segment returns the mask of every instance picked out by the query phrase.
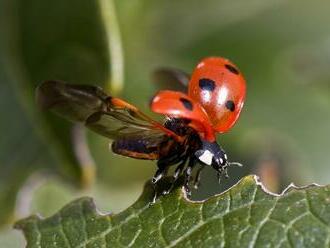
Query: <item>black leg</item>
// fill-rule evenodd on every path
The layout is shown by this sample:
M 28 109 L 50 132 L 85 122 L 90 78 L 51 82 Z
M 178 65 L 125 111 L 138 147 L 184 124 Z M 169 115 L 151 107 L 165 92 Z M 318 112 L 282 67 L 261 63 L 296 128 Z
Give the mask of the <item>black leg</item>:
M 224 177 L 227 179 L 228 178 L 229 178 L 228 172 L 227 169 L 229 167 L 225 166 L 223 170 Z
M 174 176 L 174 181 L 176 181 L 179 176 L 182 172 L 186 163 L 187 159 L 187 157 L 183 158 L 183 161 L 179 164 L 175 170 L 174 174 L 173 178 Z
M 152 179 L 152 183 L 155 184 L 165 175 L 166 175 L 168 166 L 167 165 L 167 164 L 160 161 L 157 164 L 158 168 L 153 178 Z
M 173 189 L 175 185 L 175 183 L 179 177 L 183 170 L 186 163 L 188 157 L 186 156 L 185 156 L 175 170 L 173 177 L 173 182 L 169 188 L 167 189 L 169 190 L 164 191 L 163 194 L 165 195 L 171 192 Z
M 155 203 L 158 197 L 157 189 L 156 184 L 153 184 L 154 192 L 154 194 L 152 200 L 149 204 L 152 205 Z
M 201 166 L 198 170 L 195 177 L 193 185 L 195 189 L 198 189 L 200 185 L 201 173 L 205 166 L 203 165 L 201 165 Z
M 185 180 L 184 185 L 187 195 L 191 196 L 191 191 L 189 187 L 189 182 L 190 184 L 192 170 L 196 163 L 196 161 L 194 157 L 191 157 L 189 161 L 188 165 L 185 171 Z
M 218 180 L 218 184 L 222 183 L 221 182 L 221 177 L 222 173 L 220 172 L 218 172 L 217 175 Z
M 167 171 L 169 167 L 178 163 L 182 161 L 184 168 L 184 164 L 187 158 L 186 159 L 186 155 L 179 154 L 175 154 L 174 156 L 165 157 L 159 160 L 158 159 L 157 165 L 158 169 L 155 174 L 152 180 L 152 181 L 154 184 L 158 182 L 165 174 L 166 176 Z
M 165 175 L 166 175 L 168 167 L 167 164 L 162 161 L 158 161 L 157 165 L 158 167 L 158 168 L 155 174 L 152 179 L 152 182 L 154 190 L 154 195 L 151 204 L 154 204 L 159 196 L 163 194 L 159 194 L 159 190 L 157 186 L 157 182 Z
M 152 182 L 154 186 L 154 192 L 155 192 L 152 203 L 154 203 L 159 196 L 168 194 L 173 188 L 175 180 L 177 179 L 184 167 L 187 159 L 187 156 L 177 156 L 175 157 L 170 157 L 159 160 L 157 164 L 158 168 L 153 178 L 152 177 Z M 160 191 L 157 186 L 157 183 L 162 177 L 166 175 L 169 167 L 174 164 L 178 162 L 180 162 L 181 159 L 181 162 L 175 172 L 174 179 L 174 180 L 169 189 L 158 192 Z

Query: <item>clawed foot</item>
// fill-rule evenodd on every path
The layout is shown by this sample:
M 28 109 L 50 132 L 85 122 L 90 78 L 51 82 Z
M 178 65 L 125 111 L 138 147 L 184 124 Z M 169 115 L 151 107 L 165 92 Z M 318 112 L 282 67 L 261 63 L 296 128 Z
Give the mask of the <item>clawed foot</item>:
M 184 188 L 185 191 L 187 196 L 191 196 L 191 191 L 189 186 L 187 185 L 185 185 Z
M 201 173 L 204 168 L 203 164 L 198 170 L 194 179 L 193 185 L 194 189 L 198 190 L 197 189 L 199 188 L 200 184 L 201 177 Z
M 183 185 L 185 192 L 187 196 L 191 196 L 191 193 L 190 184 L 192 180 L 192 172 L 194 165 L 195 167 L 196 162 L 193 158 L 189 162 L 188 166 L 184 169 L 186 160 L 179 164 L 175 170 L 173 177 L 168 187 L 164 190 L 165 183 L 164 185 L 162 185 L 163 189 L 159 188 L 160 184 L 163 184 L 161 179 L 163 178 L 166 173 L 167 172 L 163 169 L 159 168 L 152 179 L 152 182 L 154 186 L 154 192 L 155 192 L 152 200 L 151 205 L 154 204 L 159 197 L 162 196 L 169 194 L 175 187 L 175 185 L 178 185 L 178 180 L 183 180 L 183 182 L 180 182 L 180 185 Z M 205 166 L 201 166 L 198 170 L 195 177 L 194 178 L 192 183 L 194 188 L 196 189 L 198 188 L 200 184 L 201 172 L 204 167 Z
M 153 178 L 152 179 L 152 183 L 155 184 L 164 176 L 164 174 L 163 170 L 157 170 Z
M 221 179 L 223 175 L 227 180 L 229 177 L 227 170 L 228 167 L 226 166 L 224 166 L 218 171 L 217 176 L 218 180 L 218 184 L 222 183 L 221 182 Z
M 193 187 L 196 191 L 200 186 L 200 182 L 198 181 L 199 182 L 195 182 L 193 183 Z
M 174 182 L 166 182 L 165 183 L 166 179 L 162 180 L 163 176 L 163 174 L 158 174 L 158 176 L 156 172 L 156 175 L 153 177 L 151 181 L 154 189 L 154 194 L 150 203 L 150 205 L 151 205 L 155 204 L 156 200 L 161 196 L 162 196 L 166 195 L 170 193 L 173 187 Z M 164 189 L 165 186 L 168 189 Z M 170 184 L 168 187 L 168 183 L 170 183 Z

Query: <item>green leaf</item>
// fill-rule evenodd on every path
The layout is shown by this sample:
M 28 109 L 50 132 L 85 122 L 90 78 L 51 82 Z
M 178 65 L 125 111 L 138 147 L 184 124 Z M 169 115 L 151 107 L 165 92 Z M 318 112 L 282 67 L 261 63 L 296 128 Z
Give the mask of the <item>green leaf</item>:
M 84 140 L 84 131 L 48 113 L 44 113 L 36 107 L 34 95 L 36 86 L 46 79 L 58 79 L 81 83 L 100 84 L 108 83 L 110 76 L 110 70 L 107 39 L 105 33 L 105 27 L 98 2 L 83 0 L 46 2 L 38 0 L 33 0 L 28 2 L 20 0 L 1 0 L 0 5 L 0 28 L 1 32 L 0 41 L 0 109 L 3 116 L 0 126 L 2 132 L 0 144 L 0 206 L 0 226 L 16 218 L 22 214 L 14 210 L 17 200 L 17 193 L 30 176 L 41 171 L 57 175 L 73 184 L 81 186 L 89 186 L 94 179 L 94 165 L 92 160 L 87 158 L 88 150 Z
M 9 85 L 11 90 L 15 92 L 15 99 L 25 113 L 27 120 L 34 129 L 38 138 L 48 145 L 49 152 L 55 155 L 56 172 L 75 183 L 84 183 L 83 181 L 88 179 L 87 173 L 91 172 L 90 164 L 84 165 L 75 155 L 72 144 L 72 126 L 68 123 L 61 120 L 51 115 L 42 113 L 35 103 L 35 88 L 43 81 L 49 79 L 60 79 L 75 82 L 101 84 L 107 81 L 109 72 L 106 39 L 104 33 L 102 21 L 97 3 L 84 0 L 67 2 L 62 0 L 47 4 L 45 1 L 35 0 L 27 2 L 20 0 L 3 1 L 2 5 L 1 22 L 7 24 L 2 27 L 4 34 L 1 38 L 0 54 L 3 61 L 4 72 L 7 76 L 5 84 Z
M 181 187 L 177 187 L 171 194 L 160 198 L 155 204 L 149 205 L 153 195 L 153 189 L 150 184 L 146 185 L 144 192 L 134 205 L 121 213 L 103 215 L 98 212 L 91 198 L 81 198 L 69 204 L 53 216 L 46 219 L 35 216 L 30 217 L 17 223 L 15 227 L 23 231 L 29 247 L 156 247 L 276 247 L 329 247 L 330 235 L 330 186 L 318 186 L 314 185 L 302 188 L 291 186 L 281 195 L 272 194 L 266 191 L 258 180 L 256 176 L 247 176 L 228 191 L 201 202 L 194 202 L 187 199 Z

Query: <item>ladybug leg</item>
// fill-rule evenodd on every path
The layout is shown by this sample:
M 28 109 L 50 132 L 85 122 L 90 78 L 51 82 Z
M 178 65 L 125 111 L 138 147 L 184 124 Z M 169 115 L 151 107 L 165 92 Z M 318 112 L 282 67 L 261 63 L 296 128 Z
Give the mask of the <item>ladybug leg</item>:
M 218 172 L 217 174 L 218 184 L 221 184 L 221 174 L 222 176 L 221 172 Z
M 165 169 L 161 168 L 159 168 L 156 172 L 152 179 L 152 183 L 155 184 L 164 176 Z
M 222 170 L 217 173 L 218 183 L 219 184 L 221 184 L 221 179 L 222 175 L 226 178 L 224 179 L 228 179 L 229 177 L 227 170 L 227 167 L 224 167 L 226 168 L 222 168 L 224 169 Z
M 173 182 L 167 191 L 164 191 L 163 194 L 165 195 L 171 192 L 173 189 L 175 185 L 175 183 L 179 177 L 179 176 L 182 172 L 186 163 L 186 162 L 188 158 L 189 157 L 185 156 L 175 170 L 173 177 Z
M 191 191 L 189 187 L 189 184 L 191 180 L 191 176 L 193 167 L 196 165 L 196 159 L 193 157 L 191 157 L 188 164 L 187 169 L 186 167 L 184 174 L 185 172 L 185 178 L 184 187 L 187 194 L 189 196 L 191 195 Z
M 152 179 L 152 183 L 154 191 L 154 193 L 151 203 L 150 201 L 150 205 L 153 205 L 159 197 L 159 196 L 163 195 L 163 192 L 160 192 L 160 190 L 158 186 L 157 182 L 163 177 L 164 173 L 163 171 L 160 171 L 159 168 Z
M 152 179 L 152 183 L 155 184 L 165 175 L 166 175 L 168 166 L 169 165 L 165 162 L 167 161 L 158 161 L 157 165 L 158 167 L 158 168 L 155 174 Z
M 184 155 L 177 155 L 177 153 L 175 157 L 170 157 L 164 158 L 158 161 L 157 165 L 158 169 L 152 179 L 152 182 L 154 186 L 154 190 L 155 194 L 152 202 L 156 202 L 155 201 L 159 196 L 164 195 L 165 195 L 171 192 L 174 187 L 175 183 L 175 182 L 181 173 L 184 167 L 187 160 L 188 156 Z M 167 174 L 168 168 L 172 165 L 177 164 L 175 163 L 181 162 L 176 170 L 174 177 L 174 179 L 169 188 L 160 192 L 160 188 L 158 190 L 157 183 L 163 176 Z
M 154 189 L 154 195 L 152 200 L 150 204 L 152 204 L 151 205 L 155 203 L 159 196 L 163 195 L 163 193 L 159 193 L 159 190 L 157 186 L 157 182 L 167 173 L 168 165 L 165 160 L 159 160 L 157 164 L 158 168 L 156 172 L 151 181 Z
M 221 182 L 221 177 L 223 176 L 227 179 L 229 178 L 228 171 L 227 172 L 228 166 L 227 164 L 222 167 L 220 169 L 217 173 L 218 183 L 219 185 Z
M 169 157 L 158 161 L 157 165 L 158 167 L 158 169 L 155 174 L 153 178 L 152 177 L 152 182 L 154 186 L 154 190 L 155 194 L 153 198 L 153 202 L 155 202 L 155 201 L 159 196 L 168 194 L 172 189 L 173 189 L 175 180 L 173 182 L 170 186 L 169 189 L 166 189 L 161 192 L 160 191 L 157 186 L 157 182 L 164 176 L 166 175 L 169 167 L 175 163 L 181 158 L 179 157 L 177 157 L 173 159 L 173 157 Z M 182 163 L 184 168 L 184 165 L 186 161 L 185 156 L 184 159 Z
M 225 178 L 228 179 L 229 177 L 227 169 L 227 166 L 226 168 L 225 166 L 224 171 L 223 173 Z
M 197 172 L 193 183 L 194 189 L 198 189 L 200 185 L 201 173 L 205 166 L 203 165 L 201 165 L 201 166 L 198 170 Z
M 175 170 L 174 175 L 173 174 L 174 181 L 176 181 L 181 173 L 182 173 L 183 170 L 187 160 L 187 158 L 186 156 L 180 164 L 179 164 Z
M 150 201 L 149 206 L 153 206 L 151 205 L 155 204 L 156 201 L 158 197 L 157 189 L 155 184 L 152 186 L 154 186 L 153 189 L 154 187 L 154 192 L 151 202 Z

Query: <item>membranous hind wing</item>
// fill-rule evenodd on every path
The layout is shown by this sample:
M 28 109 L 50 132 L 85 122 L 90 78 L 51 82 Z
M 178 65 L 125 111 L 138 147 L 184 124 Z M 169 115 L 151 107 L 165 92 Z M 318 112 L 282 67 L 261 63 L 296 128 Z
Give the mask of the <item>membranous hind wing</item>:
M 65 82 L 52 80 L 53 81 L 46 81 L 39 85 L 36 91 L 36 100 L 38 105 L 44 110 L 50 110 L 63 117 L 71 121 L 76 122 L 84 122 L 88 117 L 90 115 L 97 111 L 107 110 L 107 100 L 109 96 L 99 87 L 88 85 L 83 85 L 69 84 Z
M 142 159 L 158 159 L 160 146 L 167 138 L 167 134 L 156 128 L 151 124 L 136 117 L 132 116 L 130 112 L 125 109 L 117 109 L 109 111 L 97 112 L 93 114 L 86 120 L 85 125 L 90 129 L 104 136 L 114 140 L 111 146 L 113 152 L 126 156 Z
M 90 129 L 99 134 L 113 140 L 112 149 L 115 153 L 131 157 L 142 159 L 159 159 L 159 148 L 163 141 L 171 137 L 175 140 L 182 139 L 170 130 L 164 127 L 144 114 L 135 107 L 124 101 L 118 98 L 114 98 L 108 95 L 100 88 L 95 86 L 70 84 L 59 81 L 46 81 L 39 86 L 36 93 L 37 103 L 44 109 L 48 109 L 65 118 L 71 121 L 83 123 Z
M 164 68 L 159 68 L 154 71 L 152 75 L 152 80 L 157 84 L 158 88 L 162 90 L 165 89 L 169 89 L 183 92 L 187 92 L 188 84 L 190 79 L 190 75 L 187 73 L 179 69 L 168 67 L 162 67 Z

